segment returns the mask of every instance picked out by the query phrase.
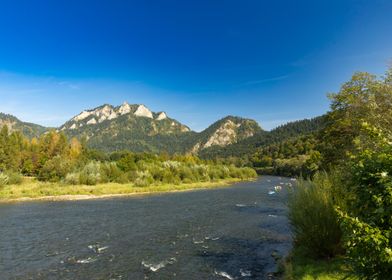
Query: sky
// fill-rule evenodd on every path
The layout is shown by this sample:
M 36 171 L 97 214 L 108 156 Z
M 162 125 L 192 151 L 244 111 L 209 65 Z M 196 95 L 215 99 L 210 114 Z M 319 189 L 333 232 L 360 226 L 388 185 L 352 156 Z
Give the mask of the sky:
M 367 71 L 381 76 L 392 61 L 392 1 L 386 0 L 295 0 L 234 0 L 174 0 L 113 1 L 107 0 L 0 0 L 0 112 L 12 114 L 23 120 L 47 126 L 58 126 L 85 109 L 93 108 L 106 103 L 118 105 L 126 101 L 132 104 L 144 104 L 154 111 L 166 111 L 169 116 L 199 131 L 227 115 L 234 115 L 255 119 L 263 128 L 268 130 L 290 121 L 318 116 L 325 113 L 329 107 L 328 93 L 337 92 L 342 83 L 348 80 L 355 71 Z

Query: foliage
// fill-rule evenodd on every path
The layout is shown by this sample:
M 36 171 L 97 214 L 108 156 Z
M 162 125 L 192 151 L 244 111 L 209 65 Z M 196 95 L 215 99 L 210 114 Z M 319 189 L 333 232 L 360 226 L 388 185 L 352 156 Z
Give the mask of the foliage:
M 112 162 L 101 163 L 100 170 L 101 178 L 101 182 L 105 183 L 112 182 L 121 183 L 125 183 L 129 181 L 127 175 L 118 167 L 118 163 Z
M 8 177 L 8 184 L 11 185 L 18 185 L 22 183 L 23 181 L 23 177 L 17 172 L 10 171 L 5 173 Z
M 67 174 L 71 171 L 72 166 L 70 161 L 61 157 L 62 156 L 55 156 L 55 157 L 45 162 L 43 166 L 39 171 L 39 172 L 38 176 L 39 180 L 46 181 L 56 182 L 61 180 L 65 178 Z
M 264 174 L 286 176 L 309 176 L 315 173 L 319 168 L 321 160 L 321 155 L 319 151 L 319 140 L 316 136 L 317 131 L 323 128 L 325 120 L 324 116 L 312 119 L 293 122 L 279 127 L 269 132 L 262 131 L 254 136 L 234 144 L 224 147 L 212 147 L 201 151 L 200 156 L 203 158 L 213 159 L 228 164 L 234 164 L 237 166 L 246 166 L 255 168 L 260 174 Z
M 341 252 L 341 244 L 340 242 L 342 233 L 339 224 L 337 215 L 334 208 L 335 196 L 332 183 L 327 173 L 317 173 L 311 181 L 300 180 L 289 201 L 289 218 L 294 228 L 295 242 L 300 246 L 307 249 L 308 253 L 315 257 L 332 257 Z
M 72 173 L 68 173 L 64 179 L 64 183 L 66 184 L 73 185 L 79 185 L 80 183 L 80 173 L 78 172 L 74 172 Z
M 18 131 L 30 139 L 34 137 L 38 137 L 48 129 L 46 128 L 35 124 L 24 122 L 11 115 L 0 113 L 0 127 L 5 126 L 9 127 L 13 131 Z
M 357 272 L 365 279 L 384 279 L 383 276 L 392 274 L 392 146 L 390 141 L 381 130 L 365 124 L 361 132 L 366 134 L 356 141 L 359 152 L 353 155 L 351 160 L 352 164 L 350 181 L 347 186 L 353 195 L 353 198 L 348 201 L 349 211 L 339 210 L 341 220 L 345 235 L 345 242 L 351 261 Z M 370 142 L 373 148 L 368 148 Z
M 96 185 L 96 184 L 101 182 L 101 163 L 92 161 L 83 167 L 79 174 L 79 184 L 86 185 Z
M 249 158 L 251 157 L 264 147 L 267 147 L 271 145 L 278 145 L 282 142 L 312 134 L 320 129 L 324 126 L 325 116 L 315 118 L 292 122 L 286 124 L 278 127 L 270 131 L 260 131 L 253 136 L 228 146 L 224 147 L 215 146 L 205 149 L 199 153 L 199 156 L 204 159 L 221 159 L 236 158 L 249 162 Z
M 0 170 L 12 170 L 6 174 L 1 173 L 2 184 L 13 184 L 21 178 L 19 174 L 35 176 L 41 181 L 58 182 L 75 185 L 93 185 L 113 182 L 125 184 L 129 183 L 139 187 L 162 184 L 177 184 L 200 182 L 216 181 L 229 178 L 236 178 L 247 179 L 255 177 L 256 173 L 252 170 L 203 161 L 192 155 L 179 155 L 139 153 L 134 153 L 127 151 L 121 151 L 108 154 L 99 151 L 86 149 L 84 141 L 80 142 L 74 137 L 69 141 L 64 134 L 53 131 L 47 133 L 38 139 L 34 138 L 29 140 L 17 132 L 10 133 L 6 125 L 0 132 Z
M 0 172 L 0 187 L 3 187 L 7 185 L 18 185 L 22 183 L 23 179 L 21 175 L 15 172 L 10 171 L 6 172 Z
M 2 187 L 9 184 L 9 179 L 8 175 L 2 172 L 0 174 L 0 187 Z
M 331 107 L 332 111 L 328 114 L 326 125 L 319 135 L 321 145 L 320 149 L 323 154 L 323 164 L 325 168 L 331 165 L 341 164 L 349 159 L 349 155 L 355 152 L 354 140 L 360 136 L 362 124 L 365 123 L 381 129 L 386 133 L 391 133 L 392 121 L 392 83 L 390 80 L 392 76 L 392 72 L 390 69 L 384 79 L 377 79 L 375 76 L 368 73 L 355 73 L 350 81 L 346 82 L 342 87 L 339 93 L 330 95 L 332 102 Z

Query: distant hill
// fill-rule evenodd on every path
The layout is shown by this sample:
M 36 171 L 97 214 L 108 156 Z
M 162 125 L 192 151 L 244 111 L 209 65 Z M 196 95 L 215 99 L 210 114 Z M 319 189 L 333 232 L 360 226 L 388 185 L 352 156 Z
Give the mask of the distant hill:
M 281 142 L 290 139 L 310 134 L 319 130 L 324 126 L 325 120 L 325 115 L 311 119 L 306 119 L 298 121 L 290 122 L 284 125 L 278 127 L 270 131 L 261 131 L 252 136 L 233 144 L 222 147 L 211 147 L 203 150 L 198 154 L 203 158 L 216 158 L 239 157 L 255 153 L 258 148 Z
M 77 115 L 60 127 L 58 130 L 63 132 L 69 137 L 85 138 L 90 147 L 106 151 L 110 151 L 126 149 L 138 152 L 152 152 L 157 153 L 165 151 L 171 153 L 197 153 L 206 148 L 214 146 L 224 146 L 235 143 L 252 136 L 262 130 L 255 121 L 237 117 L 229 116 L 215 123 L 205 130 L 199 133 L 192 131 L 185 125 L 170 117 L 164 112 L 155 113 L 148 109 L 145 105 L 139 104 L 129 104 L 125 102 L 120 106 L 115 107 L 111 105 L 106 104 L 90 110 L 86 110 Z
M 23 133 L 26 137 L 31 138 L 40 136 L 43 133 L 48 130 L 48 128 L 38 125 L 26 122 L 24 122 L 13 116 L 12 115 L 0 113 L 0 127 L 3 127 L 4 125 L 8 126 L 8 127 L 11 132 L 14 131 L 19 131 Z

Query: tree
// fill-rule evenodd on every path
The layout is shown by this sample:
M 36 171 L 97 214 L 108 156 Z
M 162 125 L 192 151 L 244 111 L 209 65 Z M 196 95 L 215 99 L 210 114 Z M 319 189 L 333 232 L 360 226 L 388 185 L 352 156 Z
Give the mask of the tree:
M 365 123 L 361 132 L 364 134 L 356 142 L 356 147 L 359 152 L 352 155 L 350 163 L 352 164 L 349 180 L 345 181 L 352 197 L 348 201 L 348 211 L 338 210 L 342 223 L 342 227 L 344 231 L 345 242 L 348 254 L 356 271 L 361 277 L 361 279 L 385 279 L 385 275 L 392 275 L 392 151 L 391 138 L 389 138 L 380 130 Z M 370 142 L 372 147 L 368 148 Z
M 320 142 L 323 143 L 321 147 L 323 155 L 323 162 L 326 167 L 332 164 L 340 164 L 348 159 L 349 154 L 354 151 L 354 139 L 360 136 L 361 127 L 364 122 L 368 123 L 375 127 L 382 129 L 388 134 L 392 125 L 392 67 L 382 79 L 377 79 L 376 76 L 366 73 L 359 72 L 354 74 L 350 81 L 343 84 L 339 93 L 329 95 L 332 101 L 331 106 L 331 110 L 328 114 L 326 127 L 322 131 L 319 136 Z

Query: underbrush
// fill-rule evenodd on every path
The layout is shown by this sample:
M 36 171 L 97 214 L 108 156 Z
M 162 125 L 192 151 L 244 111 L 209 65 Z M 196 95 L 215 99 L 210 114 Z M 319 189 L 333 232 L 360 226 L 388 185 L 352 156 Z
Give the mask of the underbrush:
M 346 258 L 342 256 L 336 256 L 330 259 L 317 259 L 310 257 L 307 253 L 308 249 L 301 247 L 296 247 L 285 261 L 283 264 L 284 275 L 282 276 L 283 280 L 339 280 L 344 279 L 357 280 L 358 278 L 354 277 L 350 268 L 346 263 Z
M 289 218 L 292 225 L 295 238 L 294 242 L 296 246 L 301 246 L 311 256 L 315 258 L 330 258 L 342 252 L 341 242 L 342 234 L 337 214 L 335 210 L 335 195 L 330 177 L 325 173 L 317 173 L 312 180 L 299 180 L 298 184 L 291 196 L 289 202 Z

